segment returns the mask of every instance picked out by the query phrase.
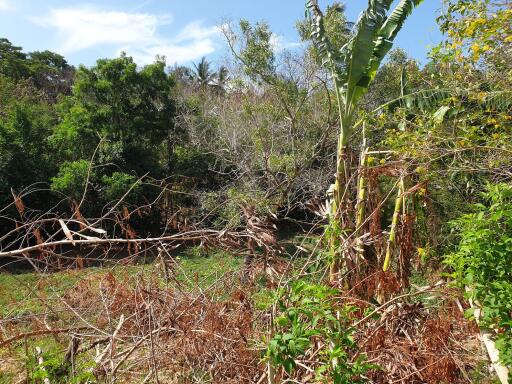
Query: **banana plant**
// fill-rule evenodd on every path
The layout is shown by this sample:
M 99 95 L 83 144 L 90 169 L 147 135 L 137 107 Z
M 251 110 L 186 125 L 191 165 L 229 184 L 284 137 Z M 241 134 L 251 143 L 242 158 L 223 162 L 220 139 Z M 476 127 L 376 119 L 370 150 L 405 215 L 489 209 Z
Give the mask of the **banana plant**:
M 330 190 L 332 191 L 332 215 L 335 220 L 339 220 L 344 190 L 348 179 L 345 158 L 347 142 L 354 128 L 354 122 L 359 102 L 368 90 L 370 84 L 375 77 L 379 67 L 386 55 L 391 49 L 395 38 L 414 8 L 424 0 L 400 0 L 394 9 L 390 12 L 393 0 L 368 0 L 367 9 L 362 12 L 358 20 L 354 25 L 348 42 L 340 49 L 335 49 L 326 33 L 323 14 L 318 5 L 318 0 L 307 0 L 306 5 L 306 16 L 309 20 L 311 25 L 311 37 L 321 56 L 323 66 L 330 71 L 333 82 L 337 100 L 340 126 L 338 140 L 336 171 L 336 177 L 334 185 Z M 331 267 L 331 275 L 336 272 Z

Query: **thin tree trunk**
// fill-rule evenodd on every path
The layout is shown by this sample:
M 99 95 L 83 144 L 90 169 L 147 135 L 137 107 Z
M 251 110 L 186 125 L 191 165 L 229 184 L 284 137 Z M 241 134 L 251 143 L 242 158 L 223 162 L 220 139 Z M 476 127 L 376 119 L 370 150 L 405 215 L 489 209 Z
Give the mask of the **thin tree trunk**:
M 402 176 L 399 182 L 398 194 L 395 202 L 395 206 L 391 225 L 388 242 L 387 246 L 386 253 L 383 265 L 383 271 L 386 272 L 389 268 L 391 261 L 392 251 L 394 247 L 396 238 L 396 232 L 398 224 L 400 213 L 402 209 L 403 200 L 404 200 L 402 195 L 404 191 L 404 181 Z
M 363 123 L 363 138 L 359 168 L 359 175 L 357 193 L 356 213 L 355 234 L 357 236 L 356 247 L 356 252 L 357 260 L 360 260 L 364 258 L 364 249 L 361 237 L 363 233 L 362 227 L 365 216 L 365 204 L 367 191 L 365 171 L 365 168 L 367 164 L 367 155 L 368 149 L 366 145 L 365 126 Z
M 330 266 L 330 282 L 336 281 L 342 263 L 343 255 L 342 251 L 339 247 L 339 238 L 341 230 L 344 228 L 342 213 L 344 205 L 344 196 L 348 180 L 346 159 L 347 129 L 347 123 L 343 121 L 341 109 L 341 99 L 337 90 L 338 104 L 340 108 L 340 130 L 338 140 L 337 157 L 335 179 L 331 206 L 332 212 L 331 220 L 334 220 L 331 224 L 333 231 L 330 239 L 329 239 L 331 251 L 333 259 Z

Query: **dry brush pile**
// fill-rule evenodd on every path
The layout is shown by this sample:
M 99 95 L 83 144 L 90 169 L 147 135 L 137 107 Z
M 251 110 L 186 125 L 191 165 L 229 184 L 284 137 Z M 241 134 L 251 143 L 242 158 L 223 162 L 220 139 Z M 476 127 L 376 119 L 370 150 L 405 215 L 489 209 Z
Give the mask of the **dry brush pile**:
M 245 294 L 236 287 L 236 276 L 228 276 L 218 280 L 208 288 L 193 292 L 182 289 L 180 283 L 170 283 L 166 288 L 158 274 L 162 268 L 157 264 L 150 274 L 138 273 L 134 275 L 116 276 L 110 271 L 84 278 L 62 294 L 49 300 L 41 299 L 45 305 L 40 312 L 18 318 L 14 316 L 6 316 L 1 319 L 2 329 L 2 359 L 6 365 L 16 366 L 17 349 L 32 340 L 44 350 L 49 339 L 54 338 L 57 343 L 62 346 L 68 343 L 68 349 L 59 365 L 63 382 L 68 378 L 90 373 L 90 378 L 102 382 L 198 382 L 200 378 L 227 383 L 252 382 L 259 373 L 258 353 L 252 342 L 259 320 Z M 18 379 L 22 382 L 26 379 L 22 360 L 17 362 Z

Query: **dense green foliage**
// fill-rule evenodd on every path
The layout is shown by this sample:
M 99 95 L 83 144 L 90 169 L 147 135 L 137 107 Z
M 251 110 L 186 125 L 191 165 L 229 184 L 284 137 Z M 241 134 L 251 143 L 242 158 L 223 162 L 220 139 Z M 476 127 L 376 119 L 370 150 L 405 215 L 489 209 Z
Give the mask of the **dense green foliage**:
M 500 184 L 488 187 L 488 191 L 482 194 L 483 202 L 473 206 L 474 212 L 465 215 L 453 222 L 453 226 L 461 238 L 456 252 L 446 257 L 446 262 L 454 271 L 452 276 L 463 289 L 468 288 L 468 295 L 481 309 L 481 326 L 497 332 L 496 345 L 500 353 L 500 358 L 504 365 L 510 365 L 512 361 L 512 186 L 505 184 Z
M 174 80 L 164 72 L 165 64 L 161 61 L 138 70 L 131 58 L 124 56 L 111 60 L 99 60 L 96 66 L 92 68 L 80 67 L 77 72 L 71 98 L 63 105 L 62 121 L 56 128 L 52 138 L 55 144 L 62 152 L 62 157 L 72 160 L 85 156 L 91 156 L 102 138 L 105 142 L 99 148 L 98 156 L 101 163 L 112 162 L 128 172 L 139 174 L 150 171 L 155 175 L 159 174 L 166 164 L 159 162 L 160 152 L 166 148 L 161 144 L 171 139 L 174 105 L 171 95 Z
M 83 198 L 81 209 L 89 215 L 99 215 L 104 205 L 122 197 L 138 178 L 145 175 L 161 179 L 172 166 L 174 148 L 179 138 L 174 121 L 176 116 L 175 85 L 174 76 L 166 71 L 164 62 L 159 61 L 139 69 L 131 58 L 124 55 L 118 58 L 99 60 L 93 68 L 81 66 L 75 70 L 60 56 L 48 51 L 25 54 L 19 47 L 13 46 L 4 38 L 1 42 L 0 71 L 1 92 L 0 137 L 0 200 L 3 207 L 12 201 L 11 191 L 24 196 L 23 201 L 29 208 L 44 211 L 61 200 L 74 207 Z M 132 188 L 125 204 L 137 204 L 141 201 L 136 188 Z M 158 195 L 157 189 L 145 188 L 145 201 Z M 55 192 L 49 195 L 48 188 Z

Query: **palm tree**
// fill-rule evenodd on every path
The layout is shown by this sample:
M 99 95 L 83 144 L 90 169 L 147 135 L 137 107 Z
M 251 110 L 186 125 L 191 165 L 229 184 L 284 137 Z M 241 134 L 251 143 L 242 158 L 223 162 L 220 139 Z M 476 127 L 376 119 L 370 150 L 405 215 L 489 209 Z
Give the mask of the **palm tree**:
M 224 66 L 221 66 L 215 75 L 215 84 L 213 85 L 215 89 L 219 94 L 223 94 L 228 84 L 229 79 L 229 73 L 228 69 Z
M 192 74 L 193 80 L 202 87 L 206 87 L 212 83 L 216 76 L 215 72 L 211 71 L 211 63 L 205 59 L 207 57 L 202 57 L 201 61 L 196 64 L 194 62 L 194 70 Z
M 229 74 L 228 70 L 225 66 L 221 66 L 218 71 L 216 77 L 216 84 L 224 88 L 227 84 L 227 82 L 229 79 Z
M 334 85 L 338 107 L 340 127 L 338 141 L 335 182 L 329 189 L 332 193 L 332 222 L 341 231 L 340 216 L 343 197 L 348 178 L 345 160 L 347 142 L 356 125 L 354 121 L 358 107 L 358 103 L 368 90 L 370 84 L 374 78 L 383 59 L 392 47 L 395 38 L 413 9 L 424 0 L 401 0 L 392 12 L 387 15 L 394 0 L 368 0 L 368 7 L 361 15 L 353 28 L 348 42 L 340 49 L 335 49 L 325 31 L 323 14 L 318 5 L 318 0 L 307 0 L 306 5 L 306 10 L 308 14 L 312 29 L 311 37 L 321 56 L 324 66 L 330 71 Z M 331 267 L 331 279 L 338 273 L 340 255 L 335 253 L 333 263 Z M 332 230 L 334 237 L 338 231 Z M 331 244 L 335 244 L 336 240 L 332 239 Z
M 226 86 L 229 79 L 229 74 L 228 70 L 225 66 L 221 66 L 217 72 L 211 71 L 211 63 L 207 61 L 204 56 L 198 64 L 194 64 L 194 68 L 193 72 L 191 76 L 192 80 L 202 88 L 211 87 L 220 93 L 224 92 Z

